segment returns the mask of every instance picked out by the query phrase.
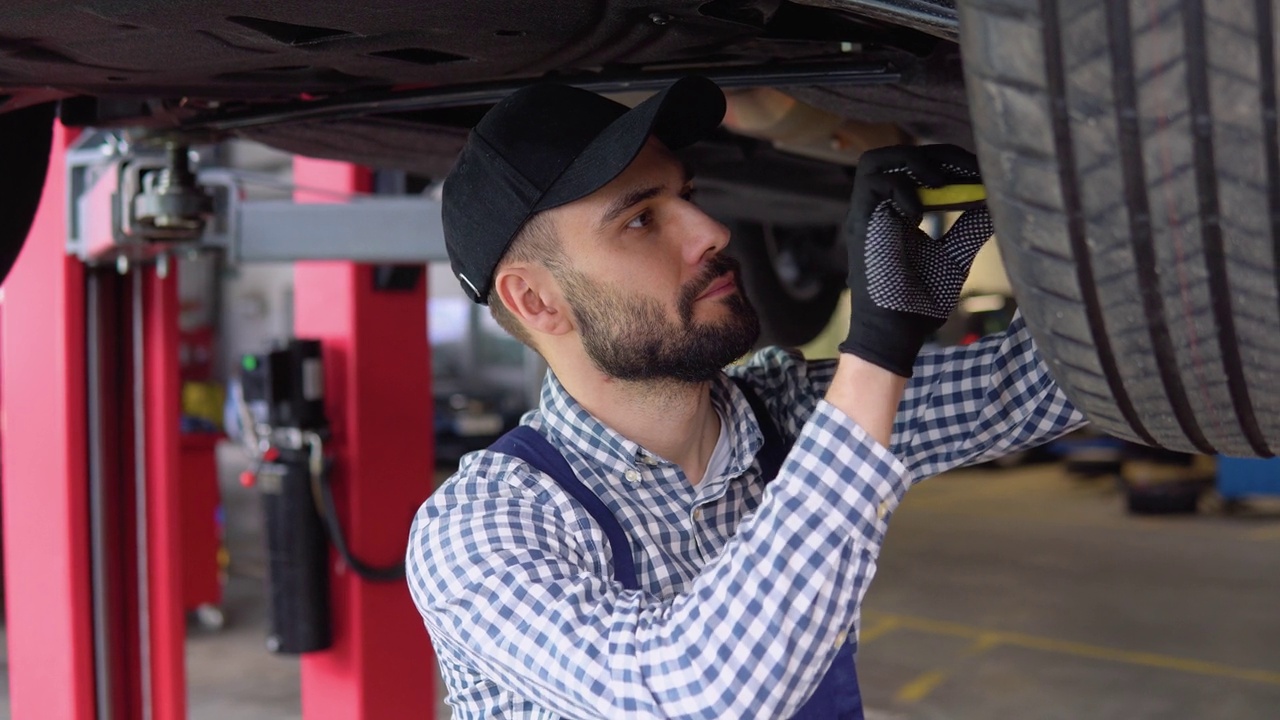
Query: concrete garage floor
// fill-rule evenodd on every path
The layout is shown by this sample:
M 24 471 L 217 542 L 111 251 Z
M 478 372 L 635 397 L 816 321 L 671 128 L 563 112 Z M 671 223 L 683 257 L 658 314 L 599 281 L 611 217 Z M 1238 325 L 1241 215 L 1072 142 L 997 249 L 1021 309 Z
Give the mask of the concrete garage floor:
M 1074 479 L 1052 464 L 1011 470 L 966 469 L 915 487 L 895 516 L 877 577 L 865 605 L 859 666 L 870 720 L 1036 720 L 1089 718 L 1095 720 L 1276 720 L 1280 712 L 1280 504 L 1262 504 L 1239 518 L 1209 513 L 1187 518 L 1133 518 L 1122 513 L 1121 501 L 1108 481 Z M 235 456 L 223 454 L 229 460 L 224 489 L 233 572 L 226 593 L 227 628 L 217 633 L 193 629 L 188 644 L 190 718 L 199 720 L 299 718 L 297 661 L 268 655 L 264 647 L 256 497 L 234 482 Z M 7 686 L 0 702 L 0 717 L 7 717 Z
M 1049 464 L 1008 471 L 966 470 L 935 478 L 913 489 L 893 520 L 876 579 L 864 607 L 860 672 L 868 705 L 911 720 L 1013 718 L 1031 720 L 1091 718 L 1095 720 L 1276 719 L 1280 711 L 1280 505 L 1259 506 L 1243 517 L 1224 517 L 1211 511 L 1196 517 L 1127 517 L 1110 480 L 1077 480 Z

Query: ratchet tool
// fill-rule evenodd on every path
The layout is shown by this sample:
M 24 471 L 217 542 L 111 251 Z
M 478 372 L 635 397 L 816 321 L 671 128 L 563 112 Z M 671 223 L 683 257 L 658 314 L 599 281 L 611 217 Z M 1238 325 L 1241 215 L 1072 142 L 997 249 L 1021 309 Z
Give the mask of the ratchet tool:
M 936 188 L 921 187 L 918 191 L 918 196 L 926 212 L 965 210 L 982 205 L 986 200 L 985 186 L 978 183 L 948 185 Z

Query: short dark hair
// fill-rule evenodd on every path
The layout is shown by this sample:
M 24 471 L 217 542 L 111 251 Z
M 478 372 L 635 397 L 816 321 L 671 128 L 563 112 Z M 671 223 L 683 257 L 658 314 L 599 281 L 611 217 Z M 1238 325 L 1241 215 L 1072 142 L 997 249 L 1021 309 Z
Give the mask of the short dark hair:
M 550 219 L 542 212 L 530 218 L 518 231 L 499 264 L 498 269 L 514 261 L 540 264 L 557 273 L 563 263 L 564 257 L 563 250 Z M 498 293 L 492 293 L 489 304 L 491 316 L 505 331 L 527 346 L 538 351 L 528 331 L 505 304 Z

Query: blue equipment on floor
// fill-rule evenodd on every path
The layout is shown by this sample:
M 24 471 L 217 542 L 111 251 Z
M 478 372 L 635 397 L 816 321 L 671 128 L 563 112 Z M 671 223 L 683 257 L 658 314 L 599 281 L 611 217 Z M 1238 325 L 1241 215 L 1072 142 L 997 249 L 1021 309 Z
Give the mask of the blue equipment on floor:
M 1240 500 L 1250 496 L 1280 496 L 1280 458 L 1259 459 L 1253 458 L 1235 458 L 1220 456 L 1217 459 L 1217 489 L 1222 498 L 1229 501 Z

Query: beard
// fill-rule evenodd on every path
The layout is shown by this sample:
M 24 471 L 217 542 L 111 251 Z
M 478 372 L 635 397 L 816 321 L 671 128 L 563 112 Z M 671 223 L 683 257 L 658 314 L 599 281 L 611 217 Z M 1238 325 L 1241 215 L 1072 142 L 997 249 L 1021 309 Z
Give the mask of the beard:
M 677 304 L 678 318 L 673 319 L 661 303 L 651 298 L 628 296 L 610 290 L 572 269 L 564 269 L 560 279 L 578 324 L 585 351 L 597 368 L 610 377 L 626 381 L 653 381 L 658 380 L 698 383 L 711 380 L 727 365 L 741 357 L 752 348 L 761 330 L 758 317 L 743 291 L 738 261 L 718 254 L 710 260 L 702 273 L 681 289 Z M 727 317 L 705 322 L 694 322 L 694 302 L 716 279 L 733 270 L 737 292 L 719 299 L 729 312 Z

